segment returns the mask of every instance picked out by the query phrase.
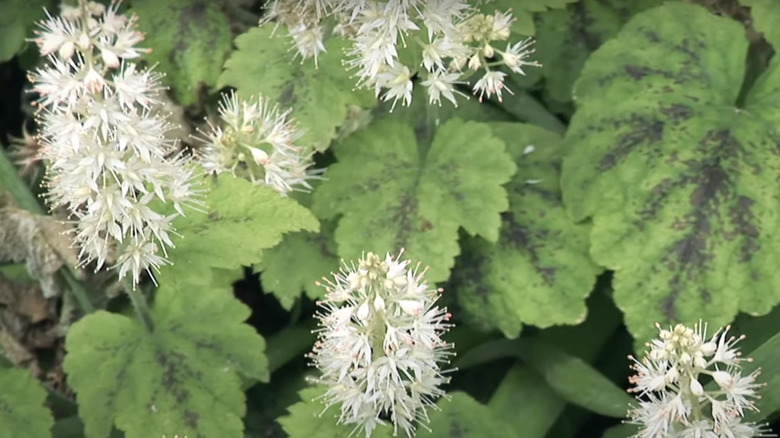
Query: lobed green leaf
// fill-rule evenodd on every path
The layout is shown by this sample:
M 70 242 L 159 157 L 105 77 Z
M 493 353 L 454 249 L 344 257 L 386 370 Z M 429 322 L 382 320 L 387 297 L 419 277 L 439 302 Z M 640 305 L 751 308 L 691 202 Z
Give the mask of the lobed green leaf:
M 243 436 L 244 397 L 238 372 L 262 382 L 269 379 L 268 363 L 264 354 L 265 342 L 252 327 L 242 323 L 249 315 L 249 309 L 237 300 L 227 291 L 193 290 L 164 285 L 158 291 L 152 316 L 154 328 L 150 334 L 137 321 L 121 315 L 100 311 L 87 316 L 72 326 L 66 339 L 67 354 L 64 364 L 71 385 L 76 392 L 80 415 L 84 422 L 87 438 L 106 438 L 113 425 L 125 432 L 126 438 L 137 438 L 178 434 L 192 438 L 238 438 Z
M 187 215 L 176 219 L 173 224 L 182 237 L 176 240 L 176 248 L 169 251 L 169 261 L 173 264 L 163 266 L 157 276 L 158 282 L 163 285 L 168 282 L 200 286 L 212 284 L 213 276 L 212 268 L 235 269 L 257 263 L 262 259 L 263 252 L 279 243 L 284 234 L 301 230 L 316 231 L 319 223 L 309 211 L 291 199 L 282 197 L 275 190 L 262 186 L 255 186 L 247 181 L 225 173 L 217 178 L 209 178 L 206 182 L 210 188 L 205 200 L 208 212 L 188 211 Z
M 756 30 L 762 33 L 765 39 L 777 50 L 780 48 L 780 29 L 776 24 L 780 17 L 780 2 L 773 0 L 739 0 L 739 3 L 750 8 L 751 25 Z
M 317 281 L 339 270 L 339 260 L 333 236 L 335 225 L 334 221 L 323 221 L 319 233 L 302 231 L 286 235 L 278 245 L 266 251 L 261 262 L 255 267 L 263 273 L 260 278 L 264 291 L 273 293 L 285 309 L 290 310 L 303 290 L 308 297 L 315 300 L 324 296 L 325 288 L 316 285 Z
M 620 0 L 583 0 L 570 5 L 565 9 L 555 9 L 535 14 L 536 35 L 537 39 L 535 55 L 545 68 L 540 69 L 546 80 L 545 85 L 552 98 L 561 102 L 569 102 L 572 98 L 572 88 L 588 56 L 606 41 L 614 37 L 629 18 L 639 12 L 662 3 L 662 0 L 636 0 L 628 2 Z
M 27 370 L 12 368 L 0 367 L 0 407 L 0 437 L 50 438 L 54 420 L 52 414 L 46 406 L 47 391 L 31 376 Z
M 355 90 L 355 80 L 341 63 L 346 42 L 339 38 L 329 38 L 325 45 L 327 52 L 320 55 L 316 67 L 313 60 L 294 60 L 292 42 L 282 29 L 273 34 L 273 24 L 251 29 L 235 39 L 236 50 L 227 61 L 218 82 L 219 87 L 234 86 L 240 96 L 260 95 L 287 108 L 292 108 L 292 114 L 305 132 L 299 144 L 322 151 L 328 148 L 332 139 L 337 136 L 337 128 L 347 120 L 349 106 L 372 107 L 376 102 L 374 95 L 368 90 Z
M 502 141 L 492 135 L 487 125 L 453 119 L 440 126 L 429 148 L 415 140 L 415 132 L 406 124 L 389 118 L 378 121 L 365 131 L 361 131 L 347 138 L 336 150 L 338 162 L 329 168 L 327 181 L 315 191 L 313 208 L 323 219 L 343 214 L 334 233 L 340 257 L 348 260 L 358 257 L 365 250 L 382 254 L 406 248 L 408 257 L 431 265 L 427 278 L 431 282 L 446 280 L 458 251 L 458 230 L 461 226 L 471 235 L 480 235 L 491 241 L 497 240 L 500 226 L 500 213 L 508 208 L 506 191 L 500 186 L 508 181 L 515 169 Z
M 231 33 L 229 21 L 216 2 L 205 0 L 132 0 L 132 8 L 139 17 L 139 28 L 145 35 L 145 46 L 154 49 L 144 58 L 166 75 L 164 79 L 181 105 L 186 106 L 197 102 L 201 94 L 208 91 L 215 85 L 223 64 L 231 50 Z
M 771 261 L 780 257 L 780 243 L 774 237 L 780 225 L 774 206 L 780 198 L 780 189 L 766 182 L 780 172 L 780 136 L 776 129 L 780 113 L 776 96 L 780 86 L 780 76 L 776 65 L 761 75 L 742 105 L 738 100 L 743 81 L 748 44 L 741 24 L 692 4 L 669 3 L 636 15 L 615 38 L 598 49 L 587 62 L 574 90 L 578 107 L 564 141 L 569 152 L 563 161 L 562 183 L 564 203 L 574 220 L 592 219 L 591 256 L 598 263 L 614 271 L 614 299 L 638 345 L 654 336 L 653 323 L 678 321 L 690 323 L 703 319 L 719 327 L 731 321 L 739 310 L 757 315 L 768 312 L 780 299 L 780 273 Z
M 469 239 L 456 271 L 459 303 L 484 326 L 499 328 L 508 337 L 518 336 L 524 323 L 544 327 L 561 324 L 577 324 L 584 320 L 587 312 L 585 301 L 601 269 L 592 262 L 589 255 L 589 225 L 576 224 L 569 218 L 561 201 L 559 179 L 562 139 L 559 135 L 532 125 L 513 123 L 490 123 L 492 133 L 506 143 L 508 152 L 519 169 L 506 187 L 509 197 L 509 210 L 503 213 L 500 236 L 496 244 L 479 239 Z

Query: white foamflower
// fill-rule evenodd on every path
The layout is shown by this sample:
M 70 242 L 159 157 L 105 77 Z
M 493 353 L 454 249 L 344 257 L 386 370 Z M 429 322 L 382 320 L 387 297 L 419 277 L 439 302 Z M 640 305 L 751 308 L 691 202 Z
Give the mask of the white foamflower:
M 530 48 L 535 42 L 532 38 L 528 38 L 514 44 L 508 43 L 507 46 L 506 51 L 500 52 L 504 63 L 513 72 L 525 75 L 525 73 L 522 68 L 525 66 L 542 67 L 537 61 L 525 61 L 529 56 L 535 52 L 535 50 Z
M 301 58 L 317 58 L 324 51 L 326 38 L 339 36 L 348 39 L 351 45 L 345 52 L 347 59 L 345 64 L 357 79 L 357 86 L 378 90 L 385 90 L 384 99 L 410 106 L 412 94 L 406 89 L 413 86 L 413 81 L 395 81 L 388 79 L 388 72 L 399 72 L 403 51 L 420 50 L 421 65 L 407 65 L 410 79 L 421 72 L 423 77 L 441 78 L 445 75 L 457 74 L 458 78 L 447 81 L 469 86 L 482 97 L 495 95 L 500 99 L 504 84 L 505 73 L 494 71 L 500 64 L 515 74 L 525 74 L 524 67 L 541 67 L 539 63 L 528 59 L 534 52 L 530 49 L 534 40 L 526 39 L 513 44 L 511 29 L 514 18 L 511 11 L 495 11 L 491 14 L 481 13 L 475 5 L 463 0 L 412 0 L 390 1 L 348 0 L 277 0 L 269 2 L 268 13 L 259 24 L 275 21 L 277 26 L 286 27 Z M 424 85 L 429 93 L 429 103 L 440 103 L 444 90 L 429 83 Z M 484 71 L 481 81 L 473 84 L 470 72 L 461 70 L 466 65 L 473 71 Z M 499 42 L 508 42 L 506 51 L 497 50 L 493 46 Z M 444 96 L 449 100 L 455 99 L 455 93 L 448 93 Z M 325 29 L 334 29 L 328 34 Z
M 429 287 L 424 280 L 425 270 L 409 266 L 410 261 L 388 255 L 384 258 L 368 252 L 355 264 L 346 264 L 326 282 L 327 295 L 320 303 L 318 339 L 310 356 L 321 374 L 317 381 L 328 388 L 322 400 L 328 407 L 337 406 L 341 409 L 338 422 L 354 426 L 354 432 L 362 429 L 368 438 L 378 425 L 390 421 L 396 434 L 400 429 L 409 437 L 413 437 L 417 426 L 428 421 L 427 409 L 435 405 L 436 400 L 445 394 L 441 386 L 449 381 L 440 367 L 449 363 L 452 346 L 440 338 L 450 326 L 448 310 L 435 306 L 440 291 Z
M 324 170 L 312 168 L 313 151 L 307 150 L 296 144 L 302 133 L 290 117 L 291 109 L 281 111 L 277 104 L 272 104 L 260 95 L 247 100 L 239 98 L 233 91 L 224 95 L 219 107 L 219 122 L 215 124 L 210 121 L 208 131 L 201 132 L 203 145 L 199 154 L 201 164 L 207 173 L 229 172 L 240 177 L 245 177 L 254 183 L 269 186 L 285 196 L 294 190 L 311 190 L 310 180 L 320 178 Z
M 486 94 L 488 98 L 495 93 L 499 101 L 502 101 L 502 91 L 505 90 L 511 94 L 513 94 L 511 90 L 505 87 L 504 80 L 506 74 L 500 71 L 493 70 L 491 71 L 487 71 L 476 83 L 473 88 L 475 94 L 479 93 L 479 99 L 481 102 Z
M 171 220 L 184 212 L 183 205 L 198 206 L 197 191 L 191 184 L 195 175 L 173 141 L 165 137 L 172 127 L 162 116 L 155 113 L 162 90 L 157 73 L 140 69 L 127 59 L 135 58 L 148 51 L 134 46 L 144 38 L 135 29 L 135 16 L 118 15 L 119 2 L 113 2 L 108 8 L 98 3 L 83 1 L 77 6 L 63 7 L 61 16 L 53 17 L 48 14 L 34 40 L 50 63 L 30 74 L 33 90 L 40 94 L 38 119 L 40 130 L 41 156 L 47 165 L 46 185 L 51 208 L 64 207 L 76 225 L 74 240 L 80 249 L 80 264 L 95 262 L 95 270 L 109 263 L 117 268 L 120 277 L 131 275 L 133 286 L 140 281 L 142 274 L 166 263 L 166 247 L 173 247 Z M 168 216 L 155 210 L 155 200 L 173 204 L 176 213 Z
M 455 85 L 462 82 L 458 80 L 460 76 L 458 73 L 447 73 L 439 71 L 435 71 L 429 74 L 427 79 L 421 84 L 427 88 L 429 99 L 429 104 L 434 104 L 441 105 L 441 98 L 443 97 L 450 101 L 453 105 L 457 107 L 457 101 L 454 94 L 459 94 L 467 98 L 469 97 L 456 89 Z
M 667 330 L 658 326 L 660 336 L 648 344 L 649 349 L 641 361 L 631 358 L 634 362 L 632 368 L 636 373 L 628 379 L 634 386 L 628 391 L 638 393 L 639 404 L 631 408 L 629 415 L 632 423 L 640 427 L 637 438 L 681 438 L 686 437 L 741 438 L 774 436 L 764 425 L 742 422 L 746 410 L 757 410 L 753 401 L 759 397 L 758 390 L 765 385 L 755 382 L 760 372 L 756 370 L 744 377 L 740 370 L 740 363 L 744 361 L 735 345 L 743 337 L 728 336 L 729 327 L 715 333 L 711 339 L 706 338 L 707 325 L 700 322 L 692 328 L 679 324 Z M 700 379 L 710 376 L 717 386 L 709 390 Z

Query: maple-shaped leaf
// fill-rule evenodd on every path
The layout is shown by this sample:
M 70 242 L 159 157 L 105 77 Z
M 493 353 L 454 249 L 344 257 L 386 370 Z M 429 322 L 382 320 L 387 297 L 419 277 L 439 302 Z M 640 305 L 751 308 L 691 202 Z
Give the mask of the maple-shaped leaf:
M 139 15 L 138 26 L 145 35 L 144 47 L 150 47 L 154 49 L 144 57 L 152 65 L 156 65 L 156 70 L 166 73 L 163 80 L 171 89 L 179 104 L 186 106 L 197 102 L 200 96 L 215 84 L 220 74 L 222 65 L 231 51 L 231 32 L 229 19 L 218 4 L 209 0 L 132 0 L 132 10 Z
M 255 268 L 263 273 L 260 278 L 264 291 L 274 295 L 285 309 L 290 310 L 302 291 L 309 297 L 313 299 L 321 298 L 325 293 L 325 288 L 316 285 L 317 281 L 339 269 L 339 260 L 333 238 L 333 234 L 335 227 L 334 220 L 321 222 L 321 228 L 319 232 L 312 232 L 304 231 L 287 234 L 279 244 L 265 252 L 262 260 Z
M 48 438 L 52 436 L 51 429 L 54 424 L 54 419 L 51 412 L 46 406 L 47 393 L 40 383 L 31 376 L 27 370 L 11 368 L 0 367 L 0 426 L 0 437 Z
M 287 108 L 292 108 L 292 114 L 304 132 L 298 144 L 324 151 L 336 136 L 338 127 L 347 120 L 349 106 L 372 107 L 377 102 L 374 94 L 368 90 L 355 90 L 355 80 L 342 63 L 343 49 L 347 47 L 347 42 L 340 38 L 329 38 L 325 43 L 326 52 L 319 55 L 316 67 L 313 59 L 304 60 L 294 59 L 295 53 L 291 48 L 292 40 L 282 27 L 275 34 L 273 24 L 251 29 L 235 39 L 236 50 L 227 61 L 218 82 L 220 87 L 235 86 L 239 95 L 245 97 L 258 94 Z
M 259 381 L 267 381 L 269 377 L 264 340 L 252 327 L 243 323 L 249 315 L 249 309 L 233 297 L 230 291 L 173 287 L 168 283 L 157 291 L 152 317 L 153 328 L 151 332 L 133 318 L 101 311 L 88 315 L 72 326 L 66 339 L 67 354 L 64 363 L 69 383 L 75 390 L 87 438 L 107 438 L 113 425 L 124 432 L 127 438 L 142 438 L 179 435 L 191 438 L 243 438 L 244 395 L 238 373 Z
M 565 137 L 567 155 L 563 160 L 562 181 L 564 203 L 574 220 L 592 219 L 591 255 L 597 263 L 614 271 L 614 299 L 638 345 L 655 336 L 654 323 L 708 321 L 713 327 L 729 324 L 737 313 L 764 314 L 780 301 L 780 272 L 773 261 L 780 258 L 776 207 L 780 190 L 774 182 L 780 171 L 780 64 L 774 62 L 748 89 L 744 89 L 748 43 L 742 23 L 716 16 L 701 6 L 682 3 L 667 3 L 639 14 L 627 23 L 616 38 L 604 44 L 589 58 L 575 87 L 576 112 Z
M 175 240 L 176 248 L 168 250 L 168 260 L 173 264 L 163 266 L 156 277 L 159 284 L 170 282 L 200 286 L 212 283 L 212 268 L 234 269 L 255 264 L 261 260 L 263 251 L 279 243 L 285 233 L 303 230 L 316 231 L 319 225 L 315 217 L 306 209 L 293 200 L 282 196 L 274 190 L 264 186 L 255 186 L 248 181 L 223 173 L 217 178 L 206 178 L 210 188 L 205 200 L 207 212 L 187 211 L 185 216 L 178 217 L 174 222 L 177 231 L 182 237 Z
M 505 437 L 516 436 L 515 432 L 486 406 L 478 402 L 464 392 L 455 392 L 439 400 L 436 409 L 428 409 L 429 422 L 423 423 L 428 431 L 419 426 L 417 436 L 425 436 L 431 438 L 446 438 L 457 437 L 466 438 Z M 338 410 L 335 406 L 323 412 L 324 406 L 317 398 L 324 393 L 324 387 L 309 387 L 299 393 L 301 401 L 288 408 L 288 415 L 281 417 L 277 420 L 290 438 L 342 438 L 348 436 L 355 429 L 354 425 L 337 424 Z M 402 430 L 395 436 L 390 422 L 377 426 L 370 438 L 388 438 L 402 435 Z
M 536 14 L 534 20 L 536 27 L 536 52 L 534 56 L 545 67 L 540 69 L 545 78 L 545 86 L 554 100 L 565 102 L 572 100 L 572 88 L 588 56 L 606 41 L 615 36 L 628 19 L 635 14 L 652 7 L 660 5 L 665 0 L 633 0 L 629 2 L 621 0 L 583 0 L 569 5 L 564 9 L 554 9 Z
M 364 250 L 382 254 L 406 249 L 408 257 L 430 266 L 427 281 L 445 281 L 459 251 L 457 230 L 461 227 L 470 234 L 482 236 L 491 242 L 497 240 L 500 224 L 500 215 L 508 206 L 506 190 L 501 186 L 510 179 L 515 170 L 511 157 L 506 153 L 503 141 L 493 136 L 488 125 L 451 119 L 439 127 L 431 144 L 418 143 L 413 129 L 407 124 L 389 118 L 375 122 L 366 130 L 355 133 L 338 145 L 335 152 L 339 161 L 329 168 L 326 181 L 315 191 L 313 208 L 323 219 L 343 214 L 334 233 L 340 256 L 347 260 L 359 257 Z
M 559 185 L 560 164 L 562 155 L 562 136 L 533 125 L 514 123 L 490 123 L 493 134 L 504 140 L 518 170 L 506 188 L 509 195 L 509 211 L 502 214 L 501 235 L 495 244 L 477 238 L 469 239 L 455 270 L 458 298 L 463 308 L 483 325 L 501 329 L 507 337 L 517 337 L 524 323 L 544 327 L 560 324 L 577 324 L 584 320 L 587 310 L 585 302 L 601 269 L 592 262 L 589 255 L 589 225 L 573 223 L 563 206 Z
M 780 48 L 780 28 L 776 24 L 780 17 L 780 2 L 773 0 L 739 0 L 739 3 L 746 7 L 750 8 L 750 24 L 756 31 L 760 32 L 776 51 Z

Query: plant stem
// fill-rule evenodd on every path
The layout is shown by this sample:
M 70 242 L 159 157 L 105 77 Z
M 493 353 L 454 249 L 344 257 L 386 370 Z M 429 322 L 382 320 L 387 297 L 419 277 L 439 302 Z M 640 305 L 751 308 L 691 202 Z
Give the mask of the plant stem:
M 148 333 L 152 333 L 154 326 L 150 309 L 142 291 L 133 284 L 132 276 L 125 276 L 123 281 L 125 289 L 142 324 Z
M 0 149 L 0 186 L 4 187 L 13 197 L 20 207 L 35 214 L 42 215 L 46 213 L 29 188 L 20 177 L 16 169 L 8 159 L 4 150 Z M 68 285 L 70 291 L 78 303 L 84 313 L 90 313 L 95 310 L 93 305 L 88 297 L 84 287 L 77 279 L 72 266 L 66 264 L 60 270 L 58 274 L 63 281 Z
M 270 336 L 266 340 L 266 354 L 269 364 L 269 369 L 272 373 L 291 360 L 303 356 L 312 346 L 316 340 L 316 336 L 312 333 L 312 329 L 316 326 L 314 322 L 310 320 L 306 320 L 295 326 L 289 327 L 281 331 Z
M 69 289 L 81 308 L 86 313 L 91 313 L 95 311 L 94 306 L 87 295 L 86 291 L 81 282 L 77 279 L 69 266 L 65 265 L 60 269 L 58 273 L 61 279 L 63 279 L 68 285 Z

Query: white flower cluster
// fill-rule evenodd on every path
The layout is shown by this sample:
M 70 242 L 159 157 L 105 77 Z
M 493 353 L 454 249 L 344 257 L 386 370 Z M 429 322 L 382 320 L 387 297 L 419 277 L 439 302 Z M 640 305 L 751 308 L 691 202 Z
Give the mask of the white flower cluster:
M 512 93 L 504 84 L 506 73 L 496 68 L 502 66 L 515 73 L 524 74 L 523 68 L 527 66 L 540 67 L 538 62 L 526 60 L 534 51 L 531 47 L 534 41 L 530 38 L 514 43 L 510 42 L 512 17 L 511 11 L 483 14 L 466 0 L 276 0 L 270 4 L 268 12 L 261 25 L 273 19 L 287 28 L 302 58 L 317 58 L 325 49 L 324 41 L 329 30 L 351 41 L 352 46 L 347 52 L 348 66 L 356 71 L 359 86 L 373 87 L 377 95 L 384 89 L 384 101 L 393 100 L 393 108 L 400 99 L 407 105 L 411 104 L 413 86 L 412 77 L 418 74 L 422 76 L 431 104 L 441 104 L 442 97 L 457 105 L 455 94 L 466 96 L 455 88 L 457 84 L 468 84 L 481 100 L 494 94 L 501 100 L 503 90 Z M 416 49 L 412 56 L 422 59 L 418 65 L 405 65 L 400 55 L 408 46 Z M 506 42 L 506 50 L 501 50 L 496 44 Z M 476 75 L 480 77 L 472 84 L 469 79 Z
M 237 176 L 248 177 L 254 184 L 265 184 L 285 196 L 298 187 L 308 191 L 312 188 L 308 180 L 320 178 L 323 169 L 311 169 L 313 151 L 306 151 L 294 143 L 300 138 L 301 133 L 289 117 L 291 110 L 281 112 L 277 105 L 270 105 L 268 101 L 259 96 L 250 100 L 239 99 L 235 93 L 224 94 L 219 109 L 219 116 L 222 123 L 215 125 L 209 121 L 209 132 L 200 132 L 206 137 L 201 139 L 204 144 L 200 151 L 201 164 L 208 173 L 230 172 Z
M 120 278 L 130 273 L 136 285 L 140 280 L 142 273 L 165 263 L 165 247 L 173 247 L 171 221 L 179 214 L 184 214 L 182 206 L 197 202 L 192 184 L 193 174 L 180 153 L 176 153 L 176 142 L 165 137 L 171 126 L 155 111 L 161 88 L 158 75 L 126 60 L 138 58 L 145 51 L 134 46 L 144 38 L 135 28 L 136 18 L 118 14 L 118 1 L 107 8 L 102 4 L 80 0 L 78 7 L 63 6 L 59 16 L 48 16 L 34 40 L 49 63 L 29 76 L 35 90 L 40 94 L 38 118 L 42 157 L 47 163 L 47 187 L 52 208 L 65 207 L 77 226 L 75 241 L 79 247 L 81 264 L 85 265 L 95 260 L 98 269 L 115 258 Z M 167 215 L 155 211 L 155 200 L 173 203 L 177 214 Z
M 660 332 L 659 338 L 648 344 L 650 348 L 641 362 L 631 357 L 634 362 L 632 369 L 637 373 L 628 380 L 636 386 L 629 391 L 638 393 L 640 404 L 629 412 L 632 423 L 639 425 L 641 429 L 637 437 L 650 438 L 745 438 L 763 436 L 772 436 L 764 426 L 741 422 L 746 410 L 755 410 L 754 399 L 759 398 L 757 392 L 763 385 L 756 382 L 759 370 L 743 377 L 739 364 L 744 360 L 734 345 L 745 337 L 727 337 L 729 327 L 717 332 L 710 340 L 706 340 L 706 325 L 699 323 L 692 329 L 680 324 L 669 330 L 658 328 Z M 716 388 L 706 389 L 701 381 L 706 375 L 715 382 Z
M 319 338 L 310 357 L 322 374 L 318 381 L 328 386 L 323 399 L 328 407 L 340 403 L 339 423 L 354 425 L 353 433 L 361 428 L 369 438 L 376 426 L 389 418 L 397 434 L 399 428 L 412 438 L 417 425 L 428 421 L 427 410 L 445 392 L 439 387 L 450 380 L 441 373 L 440 364 L 449 362 L 452 345 L 442 341 L 441 336 L 450 326 L 448 310 L 433 306 L 441 291 L 429 288 L 423 279 L 425 271 L 419 272 L 419 268 L 409 269 L 409 261 L 399 261 L 388 254 L 384 260 L 376 254 L 368 253 L 359 260 L 357 266 L 345 266 L 326 283 L 327 295 L 320 304 L 325 310 L 317 315 L 320 321 Z

